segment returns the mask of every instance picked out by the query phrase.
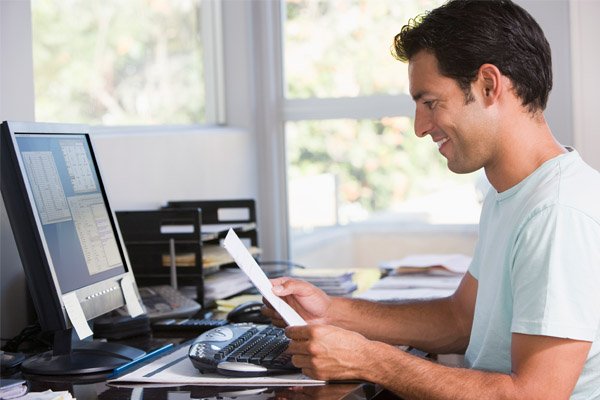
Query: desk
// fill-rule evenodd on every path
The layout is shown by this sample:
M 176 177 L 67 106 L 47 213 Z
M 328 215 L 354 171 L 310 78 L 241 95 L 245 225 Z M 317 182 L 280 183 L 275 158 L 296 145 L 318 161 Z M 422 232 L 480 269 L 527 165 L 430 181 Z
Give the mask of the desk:
M 77 400 L 96 399 L 106 399 L 115 400 L 119 399 L 170 400 L 203 399 L 236 400 L 267 400 L 271 399 L 286 400 L 374 400 L 379 395 L 384 392 L 374 385 L 369 383 L 337 383 L 318 386 L 290 387 L 266 387 L 262 388 L 250 387 L 197 386 L 163 387 L 136 386 L 132 387 L 117 387 L 111 386 L 102 381 L 98 382 L 82 383 L 54 382 L 29 380 L 30 390 L 35 391 L 43 391 L 49 389 L 56 391 L 63 391 L 68 390 Z
M 68 391 L 77 399 L 153 399 L 182 400 L 186 399 L 255 400 L 283 399 L 288 400 L 376 400 L 399 399 L 396 396 L 371 383 L 334 383 L 318 386 L 281 386 L 277 387 L 203 386 L 194 385 L 163 387 L 148 385 L 136 385 L 118 386 L 106 383 L 106 374 L 94 376 L 90 375 L 78 377 L 76 382 L 73 377 L 23 376 L 28 382 L 31 391 L 40 392 L 50 389 L 54 391 Z M 184 339 L 146 336 L 139 336 L 118 342 L 149 351 L 163 345 L 168 342 L 181 343 Z
M 203 386 L 190 385 L 175 387 L 159 387 L 148 385 L 136 385 L 118 386 L 106 383 L 106 374 L 86 375 L 78 377 L 23 376 L 19 373 L 15 377 L 21 377 L 27 380 L 30 391 L 40 392 L 50 389 L 54 391 L 69 391 L 77 400 L 96 399 L 131 399 L 139 400 L 144 399 L 185 400 L 189 399 L 248 400 L 267 400 L 271 399 L 286 400 L 385 400 L 381 396 L 386 392 L 376 385 L 369 383 L 335 383 L 318 386 L 281 386 L 277 387 Z M 165 343 L 165 339 L 155 339 L 149 336 L 128 339 L 120 342 L 147 350 L 158 347 Z M 176 343 L 181 341 L 177 338 L 168 340 Z

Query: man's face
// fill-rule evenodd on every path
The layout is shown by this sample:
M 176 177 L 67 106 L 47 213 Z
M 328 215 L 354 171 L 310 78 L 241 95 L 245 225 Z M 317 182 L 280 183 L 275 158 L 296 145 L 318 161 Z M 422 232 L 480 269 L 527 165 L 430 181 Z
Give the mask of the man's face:
M 416 136 L 423 137 L 429 134 L 438 146 L 440 152 L 447 160 L 449 170 L 458 173 L 467 173 L 475 171 L 486 165 L 490 161 L 494 143 L 489 116 L 477 91 L 473 91 L 474 100 L 466 104 L 465 94 L 456 81 L 439 73 L 437 59 L 433 54 L 422 50 L 409 60 L 409 70 L 410 92 L 416 104 L 415 120 L 414 125 Z

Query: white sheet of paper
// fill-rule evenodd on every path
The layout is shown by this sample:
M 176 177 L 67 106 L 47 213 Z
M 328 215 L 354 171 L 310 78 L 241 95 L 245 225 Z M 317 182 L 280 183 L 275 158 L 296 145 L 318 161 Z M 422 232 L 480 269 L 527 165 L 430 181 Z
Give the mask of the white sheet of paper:
M 215 373 L 200 373 L 193 365 L 188 356 L 189 346 L 184 345 L 173 352 L 162 357 L 125 375 L 109 381 L 113 384 L 118 383 L 136 383 L 174 385 L 228 385 L 232 386 L 239 385 L 267 385 L 271 386 L 306 385 L 320 385 L 326 382 L 312 379 L 300 373 L 295 373 L 255 377 L 228 377 Z
M 248 276 L 254 285 L 267 300 L 282 317 L 288 325 L 295 326 L 306 325 L 306 323 L 300 315 L 295 310 L 279 297 L 272 293 L 272 284 L 234 231 L 230 229 L 223 243 L 223 246 L 233 258 L 242 271 Z
M 62 296 L 63 303 L 65 307 L 68 316 L 80 340 L 88 337 L 92 335 L 93 333 L 88 324 L 85 316 L 82 309 L 75 292 L 71 292 Z
M 137 296 L 130 275 L 126 275 L 121 279 L 120 283 L 124 296 L 128 312 L 132 318 L 134 318 L 144 313 L 144 311 Z

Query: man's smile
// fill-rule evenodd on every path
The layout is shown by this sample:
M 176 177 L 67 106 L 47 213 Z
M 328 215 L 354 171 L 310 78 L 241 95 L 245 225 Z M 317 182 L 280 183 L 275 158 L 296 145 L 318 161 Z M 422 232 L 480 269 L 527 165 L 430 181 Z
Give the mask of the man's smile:
M 442 149 L 440 148 L 450 139 L 447 137 L 445 137 L 438 140 L 434 140 L 438 147 L 438 149 Z

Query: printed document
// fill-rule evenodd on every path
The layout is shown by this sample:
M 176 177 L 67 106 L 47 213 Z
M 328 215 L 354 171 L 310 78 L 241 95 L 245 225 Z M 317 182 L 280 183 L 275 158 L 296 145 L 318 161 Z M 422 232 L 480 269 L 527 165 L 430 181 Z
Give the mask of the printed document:
M 295 326 L 306 325 L 306 323 L 300 315 L 295 310 L 279 297 L 272 293 L 272 284 L 234 231 L 230 229 L 223 243 L 225 248 L 233 258 L 242 271 L 248 276 L 254 285 L 267 300 L 282 317 L 288 325 Z

